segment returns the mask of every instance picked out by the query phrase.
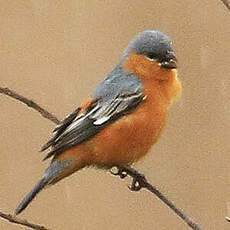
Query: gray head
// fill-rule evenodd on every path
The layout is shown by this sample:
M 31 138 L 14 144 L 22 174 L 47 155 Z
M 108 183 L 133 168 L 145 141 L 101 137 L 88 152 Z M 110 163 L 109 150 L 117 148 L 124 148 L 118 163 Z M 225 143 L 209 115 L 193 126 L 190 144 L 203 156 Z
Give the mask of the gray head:
M 124 55 L 122 59 L 124 60 L 132 53 L 143 55 L 152 60 L 155 60 L 162 64 L 160 66 L 171 69 L 172 68 L 176 68 L 176 60 L 177 60 L 174 52 L 173 49 L 172 41 L 171 40 L 168 36 L 161 32 L 156 30 L 145 30 L 147 31 L 140 32 L 128 45 L 124 53 Z

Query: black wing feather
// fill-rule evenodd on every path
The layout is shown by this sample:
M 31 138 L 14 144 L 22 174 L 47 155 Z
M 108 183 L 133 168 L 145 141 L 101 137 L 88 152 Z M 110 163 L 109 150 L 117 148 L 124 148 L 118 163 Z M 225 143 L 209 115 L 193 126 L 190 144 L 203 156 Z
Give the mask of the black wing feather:
M 124 115 L 130 113 L 134 109 L 142 102 L 144 98 L 144 94 L 137 94 L 129 97 L 124 98 L 120 97 L 116 99 L 116 103 L 111 103 L 111 109 L 110 107 L 106 109 L 102 108 L 98 109 L 93 113 L 89 116 L 85 115 L 85 117 L 79 118 L 83 120 L 79 121 L 76 118 L 71 121 L 75 121 L 69 124 L 61 133 L 50 140 L 48 146 L 52 146 L 52 149 L 43 160 L 47 159 L 53 155 L 58 155 L 64 151 L 88 139 L 96 134 L 113 121 Z M 75 122 L 80 122 L 72 129 L 67 130 Z M 100 124 L 94 124 L 101 118 L 103 122 Z M 104 122 L 103 118 L 108 117 Z
M 54 132 L 56 132 L 54 136 L 44 145 L 42 146 L 41 151 L 43 151 L 47 149 L 51 146 L 52 146 L 55 141 L 64 131 L 73 121 L 77 116 L 81 108 L 79 106 L 78 108 L 64 119 L 61 123 L 57 125 L 53 131 Z

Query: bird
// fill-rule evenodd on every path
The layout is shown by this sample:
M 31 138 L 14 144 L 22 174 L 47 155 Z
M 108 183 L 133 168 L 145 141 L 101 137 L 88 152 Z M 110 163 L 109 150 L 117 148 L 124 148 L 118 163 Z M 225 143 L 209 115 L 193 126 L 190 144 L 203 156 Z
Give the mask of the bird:
M 122 57 L 116 66 L 96 88 L 91 97 L 78 107 L 59 124 L 56 127 L 53 131 L 53 137 L 41 148 L 41 152 L 50 149 L 44 160 L 52 157 L 51 163 L 40 180 L 21 202 L 15 211 L 15 215 L 21 213 L 42 189 L 59 181 L 77 171 L 86 167 L 92 166 L 101 169 L 109 169 L 115 166 L 130 166 L 144 157 L 159 138 L 166 123 L 170 106 L 181 97 L 182 85 L 177 75 L 177 59 L 174 50 L 172 41 L 169 36 L 158 30 L 144 30 L 136 35 L 134 39 L 130 41 L 123 53 Z

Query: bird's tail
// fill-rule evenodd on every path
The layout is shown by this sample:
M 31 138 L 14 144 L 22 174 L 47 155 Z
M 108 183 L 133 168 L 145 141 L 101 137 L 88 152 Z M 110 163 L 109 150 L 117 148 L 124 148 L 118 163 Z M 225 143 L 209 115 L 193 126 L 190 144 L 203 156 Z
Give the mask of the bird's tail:
M 42 178 L 37 184 L 27 195 L 21 202 L 15 211 L 15 215 L 17 215 L 22 212 L 35 197 L 49 182 L 46 178 Z
M 37 184 L 27 195 L 21 202 L 15 211 L 15 215 L 17 215 L 23 211 L 35 197 L 43 188 L 50 184 L 54 184 L 55 183 L 61 179 L 74 172 L 76 170 L 81 168 L 75 168 L 74 169 L 72 160 L 66 160 L 64 161 L 53 161 L 47 170 L 42 178 Z

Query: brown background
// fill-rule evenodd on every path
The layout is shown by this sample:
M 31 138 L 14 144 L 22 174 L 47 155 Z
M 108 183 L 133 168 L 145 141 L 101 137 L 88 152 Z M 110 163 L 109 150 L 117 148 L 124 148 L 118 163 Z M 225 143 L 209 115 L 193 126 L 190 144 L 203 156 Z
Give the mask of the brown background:
M 230 149 L 229 145 L 230 137 L 230 83 L 229 79 L 230 67 L 230 14 L 220 0 L 196 0 L 160 1 L 146 0 L 142 1 L 110 0 L 105 1 L 57 0 L 14 0 L 8 1 L 0 0 L 0 85 L 11 88 L 43 105 L 62 119 L 88 96 L 101 79 L 115 66 L 128 42 L 135 34 L 145 29 L 161 29 L 173 38 L 180 66 L 179 72 L 183 85 L 183 97 L 171 110 L 167 127 L 160 141 L 153 148 L 150 154 L 135 167 L 145 173 L 151 182 L 182 208 L 206 229 L 230 229 L 230 223 L 225 222 L 225 216 L 230 214 Z M 31 221 L 42 224 L 53 229 L 78 230 L 119 229 L 138 229 L 184 230 L 189 228 L 175 214 L 156 198 L 147 192 L 131 193 L 127 188 L 128 180 L 122 181 L 102 171 L 89 169 L 80 172 L 52 187 L 40 193 L 36 200 L 21 216 Z M 21 199 L 36 183 L 49 163 L 42 163 L 43 153 L 38 152 L 41 146 L 50 136 L 53 124 L 22 104 L 4 96 L 0 96 L 0 145 L 1 149 L 0 166 L 0 210 L 12 213 Z M 0 220 L 0 229 L 25 229 Z

